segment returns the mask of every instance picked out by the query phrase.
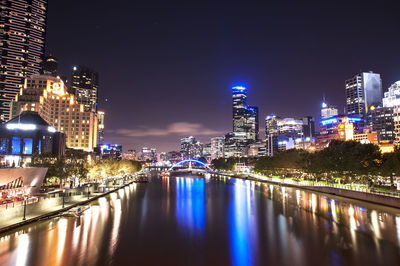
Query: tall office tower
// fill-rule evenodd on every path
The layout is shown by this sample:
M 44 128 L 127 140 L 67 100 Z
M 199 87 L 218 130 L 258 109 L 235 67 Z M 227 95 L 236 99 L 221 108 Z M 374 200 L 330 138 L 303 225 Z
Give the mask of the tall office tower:
M 58 61 L 55 57 L 50 54 L 51 55 L 47 55 L 42 62 L 41 67 L 42 65 L 41 74 L 53 76 L 57 76 L 58 74 Z
M 330 117 L 337 116 L 338 114 L 338 110 L 336 106 L 330 105 L 324 100 L 321 105 L 321 119 L 325 119 Z
M 84 109 L 84 106 L 76 101 L 74 95 L 68 93 L 63 81 L 58 77 L 36 74 L 25 80 L 24 86 L 11 104 L 10 112 L 12 117 L 19 115 L 23 111 L 35 111 L 48 123 L 58 131 L 66 134 L 66 141 L 67 147 L 77 149 L 88 151 L 92 151 L 97 145 L 97 117 L 95 113 Z
M 310 116 L 307 116 L 302 118 L 303 124 L 303 137 L 308 138 L 316 137 L 315 136 L 315 123 L 314 118 Z
M 76 97 L 78 103 L 82 104 L 89 110 L 93 112 L 97 112 L 98 98 L 98 94 L 99 82 L 98 73 L 91 69 L 85 66 L 74 66 L 72 73 L 72 90 Z
M 232 88 L 233 113 L 233 132 L 246 132 L 247 130 L 247 122 L 246 124 L 248 110 L 247 112 L 247 88 L 240 86 L 236 86 Z
M 4 121 L 9 119 L 10 115 L 10 104 L 24 84 L 24 79 L 36 73 L 40 73 L 42 59 L 44 55 L 47 11 L 47 0 L 2 0 L 0 4 L 0 60 L 1 64 L 0 69 L 0 120 Z
M 259 114 L 258 107 L 254 106 L 248 106 L 247 108 L 246 123 L 246 127 L 247 139 L 252 142 L 254 142 L 258 141 L 259 137 Z
M 214 159 L 223 158 L 224 156 L 224 144 L 225 138 L 223 137 L 213 137 L 215 138 L 211 138 L 211 157 L 212 161 Z
M 105 119 L 105 112 L 103 111 L 99 111 L 97 112 L 98 128 L 98 144 L 104 144 L 104 137 Z
M 346 80 L 345 84 L 346 106 L 346 113 L 349 115 L 358 115 L 362 116 L 366 114 L 370 108 L 372 106 L 376 107 L 382 105 L 382 82 L 379 74 L 371 72 L 364 72 L 354 76 L 350 79 Z

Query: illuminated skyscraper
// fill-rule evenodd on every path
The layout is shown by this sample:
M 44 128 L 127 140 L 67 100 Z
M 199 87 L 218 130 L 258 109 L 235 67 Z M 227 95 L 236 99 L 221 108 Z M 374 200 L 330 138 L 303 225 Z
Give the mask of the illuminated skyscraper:
M 232 95 L 233 117 L 233 133 L 244 133 L 244 137 L 243 141 L 250 143 L 254 142 L 258 140 L 259 126 L 259 122 L 258 107 L 254 106 L 247 106 L 247 88 L 240 86 L 236 86 L 232 88 Z M 239 134 L 237 135 L 243 135 Z
M 10 113 L 10 104 L 23 86 L 25 78 L 40 72 L 42 59 L 44 55 L 47 11 L 47 0 L 1 0 L 0 4 L 0 60 L 1 64 L 0 69 L 0 120 L 4 121 L 9 119 Z
M 232 88 L 232 92 L 233 114 L 233 132 L 246 132 L 247 130 L 247 125 L 246 120 L 248 111 L 247 110 L 247 88 L 240 86 L 236 86 Z
M 76 97 L 78 103 L 82 104 L 89 110 L 93 112 L 97 112 L 98 98 L 98 94 L 99 82 L 98 73 L 91 69 L 85 66 L 74 66 L 72 73 L 72 90 Z
M 345 84 L 346 104 L 346 113 L 349 115 L 358 115 L 362 116 L 367 113 L 371 106 L 375 106 L 376 107 L 382 104 L 382 82 L 379 74 L 371 72 L 364 72 L 354 76 L 350 79 L 346 80 Z

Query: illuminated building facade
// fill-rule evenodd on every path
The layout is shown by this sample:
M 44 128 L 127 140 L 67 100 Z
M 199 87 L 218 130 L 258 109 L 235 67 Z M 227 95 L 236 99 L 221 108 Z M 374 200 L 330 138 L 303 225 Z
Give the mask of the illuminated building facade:
M 157 153 L 155 148 L 153 148 L 143 147 L 140 156 L 140 160 L 143 161 L 156 162 L 157 160 Z
M 267 151 L 266 142 L 264 141 L 259 141 L 249 145 L 248 153 L 248 157 L 255 158 L 256 158 L 267 155 Z
M 389 107 L 400 106 L 400 81 L 397 81 L 389 87 L 387 92 L 384 93 L 384 96 L 382 100 L 383 104 L 383 107 Z
M 376 107 L 382 105 L 382 98 L 383 94 L 382 89 L 382 82 L 379 74 L 371 72 L 364 72 L 354 76 L 350 79 L 346 80 L 345 84 L 346 106 L 346 111 L 347 115 L 358 115 L 362 116 L 367 113 L 371 106 L 375 106 Z
M 379 142 L 386 141 L 394 141 L 395 138 L 393 114 L 393 107 L 378 107 L 376 108 L 372 108 L 368 114 L 368 123 L 372 129 L 372 130 L 377 132 Z
M 66 134 L 66 143 L 69 148 L 91 151 L 97 146 L 97 117 L 95 113 L 90 111 L 85 110 L 84 106 L 76 102 L 74 95 L 68 93 L 63 81 L 58 77 L 37 74 L 27 79 L 26 78 L 24 87 L 16 97 L 11 106 L 11 116 L 14 117 L 18 115 L 23 111 L 35 111 L 48 123 L 58 131 Z
M 224 156 L 224 146 L 225 138 L 223 137 L 213 137 L 215 138 L 211 138 L 211 160 L 212 160 L 225 157 Z
M 211 160 L 211 143 L 206 143 L 208 144 L 203 144 L 202 147 L 202 157 L 208 162 L 212 161 Z
M 72 90 L 76 97 L 76 99 L 79 103 L 84 105 L 86 109 L 90 110 L 93 112 L 97 112 L 98 98 L 98 94 L 99 82 L 98 73 L 91 69 L 85 66 L 74 66 L 72 73 Z
M 203 145 L 192 136 L 190 136 L 181 139 L 181 149 L 180 153 L 182 159 L 197 158 L 198 158 L 202 157 Z
M 23 86 L 25 78 L 40 72 L 42 59 L 44 55 L 47 11 L 47 0 L 2 0 L 0 3 L 0 60 L 1 64 L 0 69 L 0 120 L 5 121 L 10 117 L 10 104 Z
M 56 129 L 48 124 L 44 119 L 40 117 L 38 113 L 30 111 L 24 111 L 18 116 L 1 125 L 0 128 L 0 156 L 2 165 L 13 166 L 22 166 L 27 163 L 31 162 L 31 158 L 33 154 L 49 153 L 56 157 L 59 157 L 65 154 L 65 134 L 56 131 Z
M 328 103 L 324 101 L 323 101 L 321 105 L 321 119 L 325 119 L 331 117 L 336 116 L 338 115 L 338 111 L 337 107 L 332 105 L 328 105 Z
M 242 86 L 234 86 L 232 89 L 232 95 L 233 117 L 233 133 L 245 133 L 243 140 L 244 142 L 248 142 L 244 145 L 254 142 L 258 140 L 259 128 L 259 116 L 258 107 L 254 106 L 247 106 L 247 88 Z
M 320 126 L 320 133 L 317 137 L 316 145 L 318 150 L 322 150 L 323 148 L 327 147 L 331 140 L 336 139 L 345 141 L 354 139 L 354 134 L 358 134 L 359 129 L 363 123 L 363 119 L 357 116 L 352 117 L 348 116 L 335 116 L 337 117 L 332 117 L 322 120 Z
M 110 158 L 117 160 L 121 160 L 122 158 L 122 145 L 116 144 L 102 144 L 104 145 L 100 145 L 101 155 L 103 159 Z

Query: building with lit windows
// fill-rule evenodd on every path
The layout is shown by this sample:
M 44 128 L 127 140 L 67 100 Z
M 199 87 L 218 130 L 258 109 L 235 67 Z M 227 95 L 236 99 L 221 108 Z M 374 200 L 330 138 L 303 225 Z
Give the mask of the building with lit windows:
M 47 0 L 2 0 L 0 3 L 0 9 L 1 13 L 0 20 L 0 113 L 0 120 L 5 121 L 9 119 L 10 113 L 10 104 L 23 86 L 25 78 L 40 72 L 42 59 L 44 55 L 47 11 Z
M 205 158 L 207 162 L 211 161 L 211 143 L 206 143 L 208 144 L 203 144 L 202 147 L 202 158 Z
M 37 74 L 25 80 L 24 87 L 16 97 L 11 106 L 11 116 L 14 117 L 18 115 L 23 111 L 35 111 L 48 123 L 55 128 L 57 132 L 62 132 L 66 134 L 66 143 L 68 148 L 78 149 L 88 151 L 92 151 L 97 145 L 97 118 L 96 113 L 86 110 L 82 104 L 77 103 L 74 95 L 68 93 L 63 81 L 58 77 Z
M 181 139 L 181 150 L 180 152 L 182 159 L 194 158 L 198 158 L 202 157 L 203 145 L 192 136 L 190 136 Z
M 233 86 L 232 89 L 232 96 L 233 118 L 233 133 L 245 133 L 243 140 L 241 139 L 239 140 L 245 142 L 244 145 L 247 145 L 254 142 L 258 140 L 259 128 L 259 122 L 258 107 L 254 106 L 247 106 L 247 88 L 242 86 Z M 236 134 L 237 136 L 243 134 Z M 238 145 L 241 146 L 241 144 Z
M 18 116 L 5 123 L 0 126 L 0 152 L 1 164 L 3 165 L 16 167 L 25 165 L 31 161 L 31 156 L 34 154 L 48 153 L 56 157 L 59 157 L 65 154 L 66 147 L 65 138 L 65 134 L 56 131 L 56 129 L 47 123 L 44 119 L 40 117 L 38 113 L 30 111 L 24 111 Z
M 382 89 L 382 83 L 381 79 L 380 74 L 375 73 L 371 72 L 363 72 L 345 81 L 346 108 L 347 115 L 357 115 L 362 116 L 367 113 L 371 106 L 375 106 L 376 107 L 382 105 L 382 98 L 383 94 Z
M 320 128 L 320 133 L 317 137 L 316 146 L 317 150 L 321 150 L 328 146 L 331 140 L 336 139 L 345 141 L 349 140 L 353 140 L 355 134 L 359 134 L 359 129 L 362 128 L 363 119 L 357 116 L 352 117 L 350 116 L 337 116 L 321 120 Z
M 143 161 L 156 162 L 157 160 L 157 153 L 155 148 L 151 148 L 143 147 L 140 156 L 140 160 Z
M 321 105 L 321 119 L 325 119 L 331 117 L 336 116 L 338 115 L 338 111 L 337 107 L 332 105 L 328 105 L 328 103 L 324 100 Z
M 259 141 L 249 145 L 248 153 L 248 157 L 255 158 L 256 158 L 268 155 L 267 154 L 266 142 L 264 141 Z
M 72 82 L 72 90 L 75 95 L 77 102 L 84 105 L 86 109 L 90 110 L 97 113 L 99 80 L 97 72 L 85 66 L 79 66 L 75 66 L 73 67 L 71 84 Z
M 369 113 L 367 117 L 369 126 L 371 127 L 373 131 L 377 132 L 379 142 L 385 141 L 393 142 L 395 138 L 394 124 L 393 115 L 393 107 L 378 107 L 376 108 L 371 108 Z
M 223 137 L 213 137 L 215 138 L 211 138 L 211 160 L 212 160 L 225 157 L 224 156 L 224 146 L 225 138 Z
M 118 144 L 102 144 L 104 145 L 100 145 L 100 147 L 102 159 L 111 158 L 117 160 L 121 160 L 122 158 L 122 145 Z

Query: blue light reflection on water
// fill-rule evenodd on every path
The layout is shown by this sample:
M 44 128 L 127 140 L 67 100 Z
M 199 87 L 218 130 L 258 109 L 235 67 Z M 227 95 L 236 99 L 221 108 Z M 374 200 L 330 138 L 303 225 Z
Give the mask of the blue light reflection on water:
M 229 224 L 230 244 L 232 261 L 232 265 L 253 265 L 254 263 L 251 249 L 254 245 L 251 245 L 252 241 L 256 241 L 254 231 L 251 230 L 256 230 L 256 225 L 254 224 L 254 219 L 252 219 L 251 208 L 252 207 L 251 198 L 254 187 L 250 181 L 236 180 L 232 193 L 232 200 L 230 201 L 229 214 Z M 257 252 L 254 249 L 253 252 Z
M 178 223 L 184 228 L 189 231 L 197 234 L 201 234 L 204 232 L 205 222 L 205 182 L 203 178 L 176 178 L 176 215 Z

